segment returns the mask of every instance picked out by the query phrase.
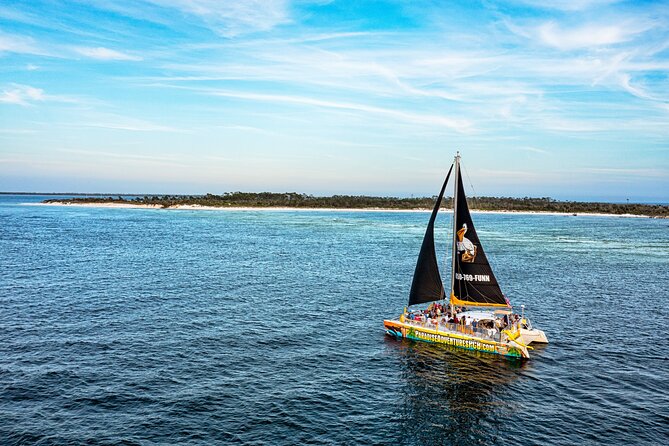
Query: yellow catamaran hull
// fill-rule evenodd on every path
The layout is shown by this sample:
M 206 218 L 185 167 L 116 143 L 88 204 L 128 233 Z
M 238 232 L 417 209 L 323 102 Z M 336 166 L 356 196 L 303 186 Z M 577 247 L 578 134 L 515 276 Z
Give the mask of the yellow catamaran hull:
M 419 341 L 451 345 L 455 347 L 499 355 L 510 358 L 525 359 L 529 359 L 528 347 L 519 341 L 509 339 L 505 342 L 500 342 L 484 339 L 464 333 L 441 330 L 438 328 L 434 329 L 411 323 L 403 322 L 399 320 L 384 320 L 384 325 L 387 334 L 395 337 Z M 509 333 L 511 338 L 515 335 L 513 333 Z

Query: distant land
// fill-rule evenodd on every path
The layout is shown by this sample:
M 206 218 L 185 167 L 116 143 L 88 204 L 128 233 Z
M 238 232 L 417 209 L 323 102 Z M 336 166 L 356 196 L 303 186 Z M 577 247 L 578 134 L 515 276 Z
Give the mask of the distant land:
M 14 192 L 0 191 L 0 195 L 10 195 L 43 196 L 92 196 L 101 197 L 116 196 L 120 195 L 125 196 L 141 196 L 144 194 L 132 194 L 100 193 L 92 193 L 70 192 Z
M 110 204 L 172 208 L 184 206 L 193 206 L 223 208 L 293 208 L 316 209 L 372 209 L 409 210 L 432 209 L 436 197 L 403 198 L 391 197 L 336 195 L 325 197 L 320 197 L 292 192 L 284 193 L 262 192 L 263 193 L 231 192 L 220 195 L 209 194 L 203 195 L 186 195 L 104 196 L 89 194 L 85 197 L 50 199 L 42 202 L 48 204 Z M 669 218 L 669 206 L 650 204 L 560 201 L 545 197 L 541 198 L 483 197 L 468 198 L 469 207 L 474 210 L 507 212 L 544 212 L 574 214 L 582 213 L 620 215 L 640 215 L 654 217 Z M 451 197 L 445 197 L 443 207 L 450 207 Z

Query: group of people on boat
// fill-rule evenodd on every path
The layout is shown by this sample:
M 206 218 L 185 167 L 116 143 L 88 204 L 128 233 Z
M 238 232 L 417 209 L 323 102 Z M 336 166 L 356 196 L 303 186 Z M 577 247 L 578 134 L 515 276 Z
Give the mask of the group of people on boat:
M 455 307 L 452 313 L 449 306 L 439 303 L 432 303 L 425 309 L 408 312 L 405 317 L 408 320 L 422 323 L 422 325 L 429 324 L 437 327 L 441 326 L 445 328 L 454 329 L 460 332 L 473 335 L 480 334 L 485 334 L 492 338 L 504 330 L 517 324 L 520 320 L 519 314 L 506 314 L 496 315 L 490 318 L 478 318 L 468 314 L 466 307 Z M 450 326 L 445 324 L 455 324 Z

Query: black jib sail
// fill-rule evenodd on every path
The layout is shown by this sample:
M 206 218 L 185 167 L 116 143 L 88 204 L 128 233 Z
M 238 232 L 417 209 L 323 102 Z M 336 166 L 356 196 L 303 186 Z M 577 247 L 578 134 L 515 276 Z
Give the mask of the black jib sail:
M 455 253 L 453 288 L 450 302 L 454 305 L 500 307 L 505 307 L 509 305 L 500 288 L 485 254 L 473 224 L 465 196 L 459 165 L 456 170 L 457 192 L 456 212 L 454 233 L 455 241 Z
M 411 305 L 444 299 L 444 288 L 440 275 L 437 260 L 434 242 L 434 226 L 435 222 L 453 166 L 451 165 L 434 207 L 426 230 L 416 265 L 409 297 L 409 305 Z

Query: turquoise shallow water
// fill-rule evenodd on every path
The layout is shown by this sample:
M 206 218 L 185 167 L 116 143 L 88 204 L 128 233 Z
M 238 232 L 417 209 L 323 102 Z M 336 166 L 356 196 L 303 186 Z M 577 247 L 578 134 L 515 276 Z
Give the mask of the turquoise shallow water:
M 442 444 L 447 445 L 492 444 L 614 444 L 669 445 L 669 329 L 669 220 L 608 217 L 474 214 L 475 224 L 504 291 L 515 305 L 525 304 L 533 323 L 546 331 L 552 344 L 532 352 L 533 360 L 523 364 L 447 347 L 393 340 L 384 335 L 382 319 L 395 316 L 404 306 L 428 213 L 285 211 L 185 211 L 28 206 L 43 197 L 0 196 L 0 444 Z M 440 251 L 446 252 L 448 214 L 440 216 Z

